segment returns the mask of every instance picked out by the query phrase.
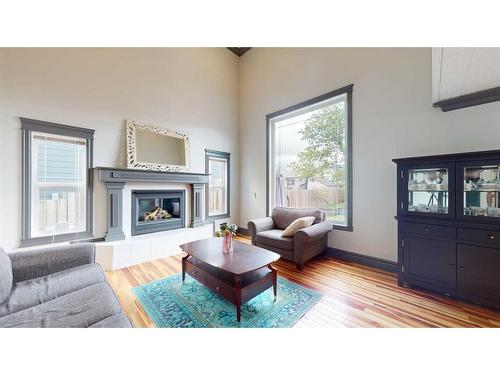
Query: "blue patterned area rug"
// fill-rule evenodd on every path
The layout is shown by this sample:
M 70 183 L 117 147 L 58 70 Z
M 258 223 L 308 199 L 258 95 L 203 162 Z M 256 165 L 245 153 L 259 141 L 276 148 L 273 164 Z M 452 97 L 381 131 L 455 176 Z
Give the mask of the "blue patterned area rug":
M 205 328 L 214 327 L 237 328 L 272 328 L 277 327 L 284 328 L 291 327 L 322 297 L 319 293 L 282 278 L 278 276 L 278 296 L 276 302 L 271 288 L 262 293 L 242 306 L 241 322 L 237 323 L 235 306 L 223 299 L 201 284 L 187 275 L 183 285 L 180 273 L 169 277 L 136 287 L 133 291 L 148 314 L 157 327 L 176 328 Z

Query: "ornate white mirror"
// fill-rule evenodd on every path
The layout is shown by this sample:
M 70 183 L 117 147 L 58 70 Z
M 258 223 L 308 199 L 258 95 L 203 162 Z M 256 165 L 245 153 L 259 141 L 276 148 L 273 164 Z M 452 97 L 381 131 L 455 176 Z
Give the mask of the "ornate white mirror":
M 134 121 L 126 120 L 127 147 L 127 167 L 134 169 L 142 169 L 162 171 L 189 171 L 190 166 L 189 155 L 189 139 L 186 134 L 166 129 L 159 126 L 141 123 Z

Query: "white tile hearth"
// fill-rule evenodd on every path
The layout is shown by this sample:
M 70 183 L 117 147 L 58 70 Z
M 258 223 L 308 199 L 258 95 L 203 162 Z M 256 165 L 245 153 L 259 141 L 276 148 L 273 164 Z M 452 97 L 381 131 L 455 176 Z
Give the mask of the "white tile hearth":
M 156 259 L 165 257 L 177 254 L 181 252 L 180 245 L 184 243 L 213 236 L 213 223 L 209 223 L 195 228 L 184 228 L 133 237 L 118 241 L 100 242 L 96 243 L 96 262 L 100 264 L 105 270 L 113 270 L 122 268 Z

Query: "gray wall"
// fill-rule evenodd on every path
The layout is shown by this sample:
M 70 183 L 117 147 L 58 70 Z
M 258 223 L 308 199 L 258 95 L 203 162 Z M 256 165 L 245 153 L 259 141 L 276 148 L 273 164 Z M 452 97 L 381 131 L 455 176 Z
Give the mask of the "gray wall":
M 110 49 L 0 49 L 0 102 L 1 150 L 0 189 L 1 205 L 0 246 L 9 249 L 17 247 L 20 238 L 21 184 L 21 137 L 19 116 L 96 129 L 94 149 L 94 166 L 126 167 L 124 119 L 128 119 L 156 124 L 189 134 L 191 144 L 192 172 L 204 172 L 204 148 L 230 152 L 235 167 L 238 162 L 238 58 L 224 48 Z M 238 169 L 234 167 L 231 173 L 231 204 L 233 216 L 237 218 L 239 183 Z M 95 208 L 95 215 L 103 215 L 105 208 L 100 205 Z M 103 234 L 105 230 L 102 225 L 94 229 L 96 234 Z
M 245 225 L 248 219 L 265 216 L 265 115 L 351 83 L 354 83 L 353 104 L 353 232 L 333 231 L 329 239 L 329 246 L 390 260 L 396 260 L 396 223 L 394 219 L 396 212 L 396 171 L 391 159 L 398 157 L 492 149 L 500 149 L 500 102 L 446 113 L 431 107 L 431 49 L 407 48 L 403 49 L 367 48 L 346 49 L 340 48 L 257 48 L 246 53 L 240 63 L 240 173 L 241 197 L 239 225 Z

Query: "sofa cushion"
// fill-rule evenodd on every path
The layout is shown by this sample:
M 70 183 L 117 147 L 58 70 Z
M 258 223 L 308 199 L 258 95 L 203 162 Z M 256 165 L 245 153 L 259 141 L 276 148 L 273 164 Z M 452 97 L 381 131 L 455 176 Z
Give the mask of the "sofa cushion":
M 256 236 L 256 241 L 258 245 L 260 244 L 282 249 L 290 251 L 293 251 L 293 237 L 282 237 L 283 231 L 278 229 L 273 229 L 267 231 L 259 232 Z
M 100 265 L 93 263 L 69 269 L 34 279 L 14 284 L 10 295 L 0 306 L 0 317 L 32 307 L 94 284 L 101 283 L 106 281 L 104 273 Z
M 10 294 L 13 282 L 13 277 L 11 260 L 7 253 L 0 247 L 0 304 L 6 300 Z
M 325 215 L 321 210 L 315 209 L 298 209 L 281 207 L 277 207 L 273 209 L 271 216 L 274 222 L 275 228 L 284 230 L 286 228 L 295 220 L 302 217 L 311 216 L 315 217 L 313 224 L 316 224 L 324 220 Z
M 90 326 L 90 328 L 132 328 L 132 323 L 131 325 L 130 321 L 125 314 L 121 313 L 122 314 L 114 315 L 112 316 L 104 319 Z
M 311 216 L 306 216 L 308 217 L 299 218 L 295 220 L 282 232 L 281 236 L 284 237 L 288 237 L 292 236 L 299 230 L 311 226 L 315 219 L 315 217 Z
M 121 307 L 116 297 L 108 283 L 98 283 L 62 296 L 38 305 L 0 318 L 0 327 L 27 327 L 31 328 L 44 327 L 89 327 L 105 319 L 118 314 L 122 312 Z

